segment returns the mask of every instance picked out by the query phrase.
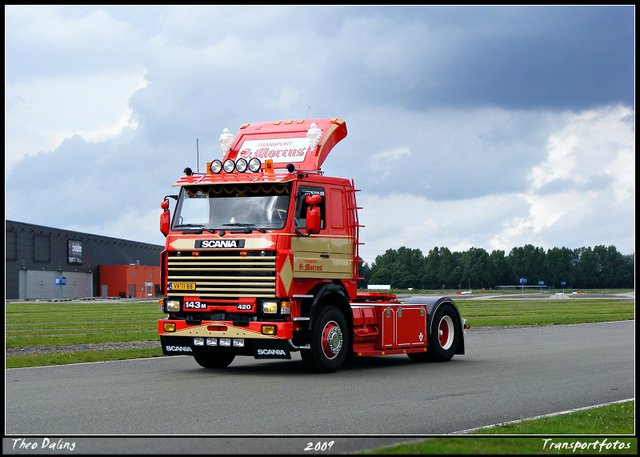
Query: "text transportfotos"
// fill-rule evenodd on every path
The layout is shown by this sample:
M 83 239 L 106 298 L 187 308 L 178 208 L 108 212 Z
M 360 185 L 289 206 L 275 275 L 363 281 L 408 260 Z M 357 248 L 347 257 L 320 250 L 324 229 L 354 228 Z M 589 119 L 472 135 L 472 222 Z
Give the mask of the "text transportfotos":
M 607 440 L 606 438 L 601 441 L 598 439 L 592 442 L 582 442 L 578 440 L 574 441 L 560 441 L 554 442 L 552 438 L 543 439 L 543 450 L 570 450 L 574 452 L 578 450 L 598 450 L 600 453 L 603 449 L 612 450 L 625 450 L 630 449 L 630 442 L 624 442 L 617 440 L 612 442 Z

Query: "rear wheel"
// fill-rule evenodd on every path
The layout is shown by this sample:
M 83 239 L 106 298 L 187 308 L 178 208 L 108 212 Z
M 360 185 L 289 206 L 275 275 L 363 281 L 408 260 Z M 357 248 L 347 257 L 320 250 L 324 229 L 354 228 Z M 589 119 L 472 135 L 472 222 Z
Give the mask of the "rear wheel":
M 304 363 L 311 371 L 322 373 L 336 372 L 343 364 L 347 354 L 349 346 L 349 337 L 347 324 L 343 315 L 339 309 L 333 306 L 328 306 L 323 309 L 315 320 L 315 324 L 311 334 L 310 349 L 301 351 L 301 355 Z
M 449 361 L 455 353 L 458 344 L 460 332 L 460 322 L 452 306 L 448 304 L 443 304 L 438 309 L 434 316 L 432 323 L 432 331 L 428 338 L 428 350 L 426 355 L 429 360 L 440 362 Z
M 220 368 L 225 368 L 234 360 L 236 353 L 235 349 L 231 348 L 217 348 L 196 348 L 194 354 L 194 358 L 199 365 L 205 368 L 211 369 Z

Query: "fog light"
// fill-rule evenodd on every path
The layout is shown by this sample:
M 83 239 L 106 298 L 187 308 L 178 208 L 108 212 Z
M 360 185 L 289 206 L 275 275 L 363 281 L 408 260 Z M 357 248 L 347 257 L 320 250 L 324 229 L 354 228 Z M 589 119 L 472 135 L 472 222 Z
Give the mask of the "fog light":
M 263 313 L 268 314 L 276 314 L 277 312 L 278 306 L 277 302 L 273 301 L 266 301 L 262 302 L 262 309 Z
M 176 324 L 172 322 L 165 322 L 167 323 L 163 323 L 163 328 L 164 332 L 175 332 L 176 330 Z
M 217 346 L 217 339 L 215 338 L 206 338 L 206 346 Z
M 231 339 L 229 338 L 220 338 L 219 341 L 219 346 L 227 347 L 231 347 Z
M 277 327 L 273 325 L 263 325 L 261 328 L 261 333 L 265 335 L 276 335 L 277 331 Z
M 204 343 L 204 338 L 194 338 L 193 342 L 194 346 L 204 346 L 205 342 Z
M 243 339 L 233 339 L 233 347 L 244 347 L 245 345 L 245 340 Z
M 179 312 L 180 310 L 180 301 L 178 300 L 167 300 L 166 303 L 166 308 L 168 312 Z

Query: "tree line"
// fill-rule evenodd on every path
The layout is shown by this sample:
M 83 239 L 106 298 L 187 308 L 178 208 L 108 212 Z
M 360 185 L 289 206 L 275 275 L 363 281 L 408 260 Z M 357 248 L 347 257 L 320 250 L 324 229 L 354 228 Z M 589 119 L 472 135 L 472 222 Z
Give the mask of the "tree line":
M 537 285 L 542 281 L 545 286 L 552 288 L 564 288 L 603 289 L 616 288 L 633 289 L 634 285 L 635 254 L 623 255 L 613 246 L 580 247 L 575 249 L 561 248 L 544 249 L 531 245 L 514 248 L 507 254 L 502 250 L 495 250 L 490 253 L 481 248 L 472 248 L 463 252 L 451 252 L 447 247 L 434 247 L 425 257 L 420 249 L 411 249 L 404 247 L 388 250 L 382 255 L 377 256 L 372 264 L 361 263 L 359 287 L 365 288 L 369 285 L 389 285 L 394 289 L 489 289 L 506 285 L 520 285 L 520 278 L 526 278 L 526 285 Z

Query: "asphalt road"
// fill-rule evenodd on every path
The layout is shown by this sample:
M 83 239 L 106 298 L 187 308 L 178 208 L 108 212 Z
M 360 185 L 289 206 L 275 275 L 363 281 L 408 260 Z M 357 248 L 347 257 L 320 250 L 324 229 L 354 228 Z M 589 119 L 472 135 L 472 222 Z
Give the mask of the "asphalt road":
M 21 443 L 12 439 L 32 440 L 41 446 L 44 437 L 55 443 L 75 442 L 79 453 L 184 453 L 253 453 L 270 454 L 303 453 L 307 444 L 335 442 L 325 453 L 345 453 L 433 434 L 441 434 L 634 397 L 634 321 L 609 323 L 498 329 L 476 329 L 466 333 L 466 354 L 446 363 L 414 363 L 405 356 L 385 356 L 358 359 L 335 374 L 318 375 L 307 372 L 297 354 L 292 361 L 261 361 L 239 356 L 225 371 L 202 370 L 191 357 L 185 356 L 48 367 L 6 370 L 6 418 L 4 451 L 10 451 Z M 85 436 L 111 436 L 103 440 Z

